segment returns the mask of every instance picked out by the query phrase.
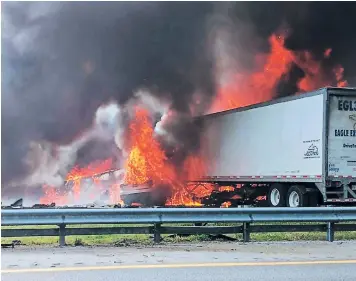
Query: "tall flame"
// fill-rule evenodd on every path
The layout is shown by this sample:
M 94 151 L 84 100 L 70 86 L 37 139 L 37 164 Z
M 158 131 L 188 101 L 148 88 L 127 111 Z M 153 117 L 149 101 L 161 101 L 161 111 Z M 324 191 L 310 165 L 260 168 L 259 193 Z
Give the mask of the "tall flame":
M 257 57 L 257 62 L 264 61 L 263 65 L 260 70 L 252 74 L 240 73 L 236 74 L 233 80 L 226 84 L 221 86 L 218 90 L 218 94 L 211 107 L 210 111 L 213 112 L 231 109 L 269 100 L 273 97 L 275 93 L 274 90 L 277 83 L 285 73 L 289 70 L 290 66 L 293 61 L 293 56 L 291 52 L 284 47 L 285 38 L 274 34 L 268 39 L 271 47 L 271 52 L 266 56 L 261 55 Z
M 171 183 L 175 178 L 174 168 L 168 162 L 167 156 L 154 136 L 154 130 L 150 118 L 149 112 L 143 108 L 135 107 L 135 117 L 132 121 L 129 127 L 128 140 L 130 147 L 130 151 L 125 166 L 125 173 L 124 182 L 127 184 L 142 184 L 151 181 L 155 184 L 164 183 Z
M 334 85 L 341 87 L 347 86 L 347 82 L 343 77 L 344 70 L 341 66 L 337 66 L 332 73 L 325 73 L 322 67 L 322 62 L 315 60 L 310 52 L 306 51 L 293 51 L 284 47 L 285 37 L 282 35 L 272 34 L 269 39 L 270 47 L 270 53 L 267 55 L 259 55 L 256 61 L 260 70 L 252 74 L 240 73 L 236 74 L 233 79 L 226 84 L 220 85 L 217 96 L 208 112 L 216 112 L 249 105 L 270 100 L 276 95 L 276 87 L 278 83 L 284 76 L 288 74 L 293 64 L 299 67 L 306 75 L 298 81 L 298 92 L 311 91 L 322 87 Z M 331 57 L 332 49 L 329 48 L 324 51 L 324 59 Z

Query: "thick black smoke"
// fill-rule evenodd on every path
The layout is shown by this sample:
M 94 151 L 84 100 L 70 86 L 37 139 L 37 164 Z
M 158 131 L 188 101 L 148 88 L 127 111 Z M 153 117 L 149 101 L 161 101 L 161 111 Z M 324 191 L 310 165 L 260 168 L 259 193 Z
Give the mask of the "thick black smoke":
M 332 48 L 333 52 L 327 68 L 339 63 L 345 67 L 345 77 L 351 84 L 355 82 L 356 42 L 354 18 L 356 3 L 324 2 L 242 2 L 230 3 L 192 2 L 33 2 L 2 2 L 2 183 L 27 173 L 23 160 L 30 142 L 44 139 L 59 144 L 68 144 L 91 125 L 95 111 L 101 104 L 114 100 L 122 104 L 131 98 L 135 90 L 145 87 L 158 97 L 171 101 L 173 109 L 179 112 L 187 113 L 195 92 L 202 92 L 201 107 L 196 112 L 202 112 L 210 102 L 215 93 L 214 59 L 211 46 L 212 31 L 216 29 L 215 22 L 211 20 L 217 10 L 232 23 L 231 29 L 252 31 L 258 39 L 258 52 L 268 51 L 267 38 L 279 28 L 287 27 L 290 33 L 285 45 L 292 50 L 310 50 L 316 57 L 321 56 L 326 48 Z M 250 49 L 256 42 L 249 37 L 238 39 L 238 59 L 246 69 L 253 63 L 256 52 Z M 279 95 L 293 93 L 297 82 L 304 74 L 298 69 L 293 69 L 290 79 L 278 86 Z M 183 138 L 184 132 L 192 132 L 174 124 L 175 136 Z
M 2 118 L 3 127 L 2 142 L 3 182 L 26 171 L 21 161 L 27 149 L 28 141 L 44 139 L 60 144 L 68 144 L 84 129 L 90 127 L 95 111 L 100 105 L 113 99 L 121 103 L 126 102 L 139 87 L 151 88 L 155 95 L 164 97 L 172 101 L 172 107 L 178 111 L 187 112 L 194 91 L 200 90 L 205 93 L 207 105 L 214 92 L 214 83 L 211 58 L 205 40 L 206 35 L 205 24 L 206 17 L 212 12 L 212 3 L 173 3 L 85 2 L 29 3 L 2 3 L 2 48 L 3 52 L 2 69 Z

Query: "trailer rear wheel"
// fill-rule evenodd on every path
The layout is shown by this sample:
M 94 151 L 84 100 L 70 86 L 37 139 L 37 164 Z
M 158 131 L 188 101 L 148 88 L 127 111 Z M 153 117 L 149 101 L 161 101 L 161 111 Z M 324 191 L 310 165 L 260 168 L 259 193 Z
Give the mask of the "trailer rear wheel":
M 308 206 L 308 198 L 305 187 L 296 185 L 289 187 L 289 189 L 287 195 L 287 206 L 290 207 L 304 207 Z
M 273 184 L 270 188 L 268 194 L 267 199 L 268 197 L 268 203 L 270 207 L 285 207 L 286 205 L 286 197 L 287 189 L 284 185 L 280 184 Z

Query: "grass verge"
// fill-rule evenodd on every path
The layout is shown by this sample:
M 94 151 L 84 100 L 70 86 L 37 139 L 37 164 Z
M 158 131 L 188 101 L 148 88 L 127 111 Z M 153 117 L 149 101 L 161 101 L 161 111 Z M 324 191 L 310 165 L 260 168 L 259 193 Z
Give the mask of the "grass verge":
M 139 245 L 143 246 L 153 244 L 152 235 L 140 234 L 115 234 L 111 235 L 92 235 L 70 236 L 66 236 L 66 244 L 74 246 L 109 245 L 123 247 L 128 246 Z M 251 233 L 251 241 L 302 241 L 325 241 L 326 237 L 326 232 L 279 232 L 277 233 Z M 8 238 L 1 238 L 1 244 L 10 244 L 12 241 L 17 240 L 21 241 L 21 244 L 28 245 L 58 245 L 58 237 L 12 237 Z M 163 241 L 166 243 L 183 243 L 209 241 L 213 240 L 214 237 L 206 234 L 201 234 L 199 235 L 180 236 L 176 235 L 162 235 Z M 335 232 L 335 241 L 340 240 L 356 240 L 356 232 L 347 231 L 343 232 Z M 56 228 L 56 226 L 24 226 L 22 227 L 1 227 L 1 229 L 20 229 L 41 228 L 45 229 L 52 228 Z M 230 234 L 226 236 L 242 241 L 242 234 Z M 87 225 L 74 225 L 69 227 L 88 227 Z M 221 226 L 231 226 L 234 224 L 215 224 Z M 118 227 L 124 225 L 105 225 L 108 227 Z M 90 227 L 103 227 L 103 225 L 91 225 Z M 178 225 L 183 227 L 183 224 Z

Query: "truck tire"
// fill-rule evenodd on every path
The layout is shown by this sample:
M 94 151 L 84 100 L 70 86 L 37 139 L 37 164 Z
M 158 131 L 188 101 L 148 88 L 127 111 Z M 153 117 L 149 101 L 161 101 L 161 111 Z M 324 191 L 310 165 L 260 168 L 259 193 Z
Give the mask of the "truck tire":
M 286 205 L 286 200 L 287 188 L 285 185 L 279 184 L 274 184 L 270 187 L 267 198 L 268 199 L 268 203 L 270 207 L 285 207 Z
M 306 192 L 306 188 L 303 186 L 293 185 L 288 189 L 287 196 L 287 206 L 290 207 L 307 207 L 308 205 L 308 193 Z

